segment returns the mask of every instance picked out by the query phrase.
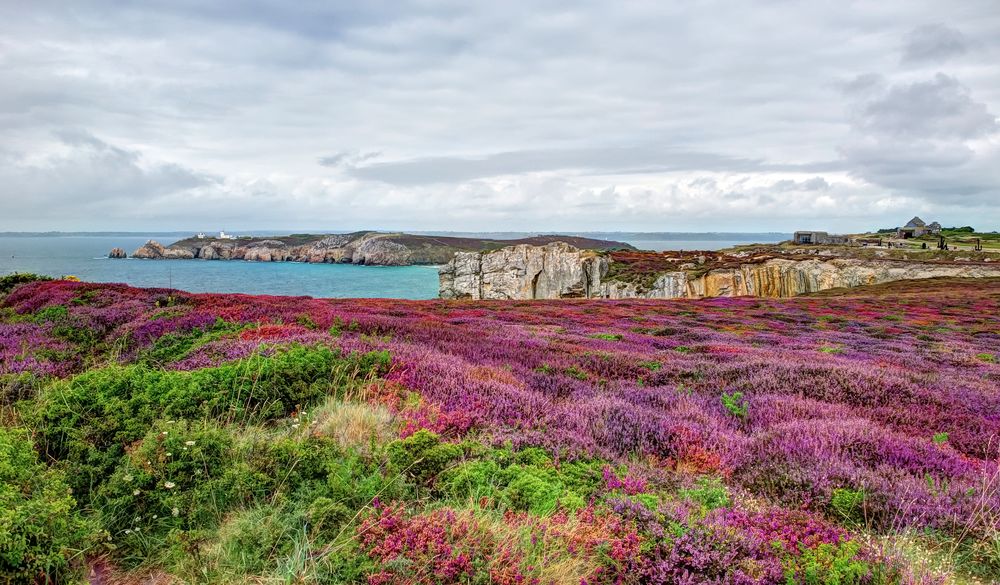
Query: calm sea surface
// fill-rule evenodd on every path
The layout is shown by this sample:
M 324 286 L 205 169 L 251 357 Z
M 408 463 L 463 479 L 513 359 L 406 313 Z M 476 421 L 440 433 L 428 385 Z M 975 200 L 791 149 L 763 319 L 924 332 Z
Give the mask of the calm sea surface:
M 370 297 L 420 299 L 436 298 L 438 291 L 437 268 L 428 266 L 392 267 L 360 266 L 337 264 L 275 263 L 232 261 L 107 259 L 107 255 L 112 247 L 123 247 L 129 254 L 152 237 L 166 244 L 180 238 L 151 234 L 147 236 L 49 236 L 42 237 L 0 236 L 0 275 L 16 272 L 31 272 L 55 276 L 72 275 L 91 282 L 119 282 L 142 287 L 168 287 L 194 292 L 222 292 L 343 298 L 350 297 Z M 732 239 L 665 239 L 659 234 L 638 234 L 633 238 L 623 234 L 616 238 L 642 249 L 712 250 L 744 243 L 779 241 L 783 237 L 751 234 L 740 240 L 741 234 L 726 234 Z

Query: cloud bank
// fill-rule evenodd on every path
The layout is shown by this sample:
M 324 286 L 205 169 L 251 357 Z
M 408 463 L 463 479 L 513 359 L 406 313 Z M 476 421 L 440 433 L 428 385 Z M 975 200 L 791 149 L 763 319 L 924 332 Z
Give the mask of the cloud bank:
M 913 215 L 1000 230 L 1000 76 L 1000 18 L 993 0 L 971 0 L 955 11 L 939 2 L 898 0 L 846 7 L 805 2 L 612 3 L 551 0 L 484 5 L 455 2 L 231 2 L 83 0 L 67 5 L 0 3 L 0 221 L 0 230 L 244 228 L 351 229 L 756 231 L 806 229 L 859 230 L 901 223 Z

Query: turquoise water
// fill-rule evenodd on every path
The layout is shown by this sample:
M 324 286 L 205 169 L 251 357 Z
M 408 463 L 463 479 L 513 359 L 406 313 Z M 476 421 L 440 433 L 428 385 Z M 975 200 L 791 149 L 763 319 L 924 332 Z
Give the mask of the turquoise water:
M 106 257 L 111 248 L 118 246 L 130 253 L 144 243 L 150 237 L 0 237 L 0 275 L 16 272 L 32 272 L 56 276 L 73 275 L 90 282 L 119 282 L 142 287 L 164 287 L 196 292 L 219 292 L 344 298 L 367 297 L 421 299 L 436 298 L 438 293 L 437 268 L 429 266 L 385 267 L 335 264 L 269 263 L 229 261 L 110 259 Z
M 114 247 L 123 247 L 129 254 L 151 238 L 167 244 L 180 238 L 175 234 L 151 234 L 139 236 L 0 236 L 0 275 L 16 272 L 31 272 L 55 276 L 72 275 L 89 282 L 120 282 L 135 286 L 172 288 L 194 292 L 216 292 L 346 298 L 373 298 L 430 299 L 438 296 L 437 268 L 431 266 L 385 267 L 336 264 L 268 263 L 233 261 L 107 259 L 107 254 Z M 726 234 L 721 236 L 703 235 L 704 239 L 696 239 L 694 234 L 683 234 L 678 237 L 667 234 L 602 234 L 600 236 L 627 242 L 641 249 L 712 250 L 739 244 L 787 239 L 774 234 Z

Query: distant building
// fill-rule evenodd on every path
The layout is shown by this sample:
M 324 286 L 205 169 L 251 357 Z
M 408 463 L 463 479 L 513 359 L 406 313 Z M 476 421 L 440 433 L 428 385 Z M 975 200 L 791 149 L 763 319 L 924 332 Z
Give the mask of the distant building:
M 224 231 L 220 231 L 219 234 L 219 239 L 228 240 L 233 240 L 237 238 L 236 236 L 230 234 L 226 234 Z
M 830 234 L 824 231 L 796 231 L 793 236 L 793 243 L 798 244 L 822 244 L 835 245 L 848 243 L 848 237 L 843 235 Z
M 900 239 L 906 239 L 915 238 L 930 234 L 939 234 L 941 231 L 941 225 L 935 221 L 928 225 L 921 218 L 914 216 L 905 226 L 897 229 L 896 237 Z
M 199 232 L 196 237 L 199 239 L 203 239 L 207 236 L 202 232 Z

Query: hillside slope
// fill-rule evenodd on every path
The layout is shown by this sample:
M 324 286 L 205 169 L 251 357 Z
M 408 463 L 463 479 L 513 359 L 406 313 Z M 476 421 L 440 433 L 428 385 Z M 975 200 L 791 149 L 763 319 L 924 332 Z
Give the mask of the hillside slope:
M 0 301 L 0 395 L 2 399 L 0 513 L 18 553 L 0 555 L 2 575 L 27 583 L 45 576 L 61 582 L 88 571 L 108 583 L 152 575 L 155 582 L 508 583 L 894 583 L 989 582 L 1000 570 L 996 549 L 1000 444 L 1000 288 L 994 280 L 937 282 L 929 291 L 827 298 L 512 302 L 336 300 L 203 294 L 62 281 L 23 283 Z

